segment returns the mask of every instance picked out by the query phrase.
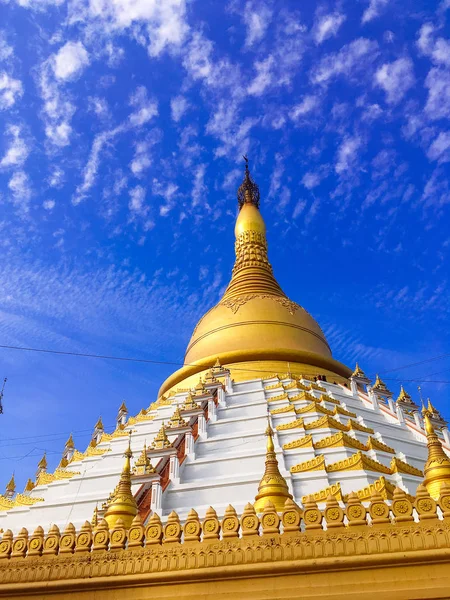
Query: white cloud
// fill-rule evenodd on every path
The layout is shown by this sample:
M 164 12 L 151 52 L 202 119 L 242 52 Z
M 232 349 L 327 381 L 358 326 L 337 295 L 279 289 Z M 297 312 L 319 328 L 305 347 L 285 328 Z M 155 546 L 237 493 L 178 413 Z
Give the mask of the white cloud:
M 291 110 L 289 116 L 294 120 L 298 120 L 299 118 L 312 112 L 319 106 L 319 100 L 317 96 L 311 95 L 305 95 L 300 103 L 294 106 Z
M 318 67 L 311 73 L 312 81 L 317 84 L 326 83 L 334 77 L 342 75 L 354 78 L 359 71 L 366 70 L 370 67 L 370 63 L 375 59 L 378 54 L 378 46 L 377 42 L 364 38 L 358 38 L 349 44 L 345 45 L 337 52 L 326 56 L 320 61 Z
M 5 61 L 12 57 L 14 52 L 13 47 L 8 44 L 2 32 L 0 30 L 0 61 Z
M 194 179 L 192 193 L 192 206 L 194 207 L 198 205 L 202 202 L 206 204 L 207 203 L 206 192 L 206 187 L 204 181 L 206 170 L 206 164 L 201 164 L 196 167 L 194 174 Z
M 110 112 L 108 104 L 106 98 L 96 96 L 92 96 L 88 98 L 88 106 L 89 110 L 102 119 L 106 119 L 110 116 Z
M 80 75 L 83 70 L 89 63 L 89 57 L 88 53 L 81 42 L 68 42 L 52 57 L 53 69 L 54 73 L 57 79 L 62 80 L 68 80 L 73 79 Z
M 275 60 L 273 56 L 269 55 L 267 58 L 261 61 L 256 61 L 254 65 L 256 72 L 256 76 L 247 88 L 247 92 L 251 95 L 259 96 L 263 94 L 267 88 L 271 85 L 275 74 L 274 72 Z
M 94 18 L 97 25 L 102 24 L 106 31 L 121 31 L 142 24 L 143 28 L 139 33 L 143 43 L 147 46 L 150 56 L 158 56 L 164 49 L 172 47 L 178 47 L 184 39 L 188 30 L 186 19 L 186 0 L 180 0 L 136 0 L 89 0 L 89 4 L 87 18 Z
M 83 171 L 83 182 L 78 186 L 72 200 L 73 205 L 78 205 L 83 200 L 84 200 L 88 192 L 93 185 L 95 181 L 100 162 L 100 155 L 104 146 L 126 129 L 124 125 L 121 125 L 111 130 L 105 131 L 97 135 L 94 139 L 88 161 Z
M 61 89 L 55 77 L 52 65 L 53 63 L 53 55 L 42 64 L 39 70 L 38 83 L 42 98 L 44 103 L 42 116 L 44 121 L 46 135 L 50 143 L 54 146 L 61 148 L 69 144 L 72 131 L 71 120 L 76 110 L 68 94 Z
M 130 100 L 130 105 L 135 109 L 132 113 L 129 118 L 131 125 L 140 127 L 145 124 L 158 114 L 158 103 L 155 101 L 148 98 L 147 89 L 143 86 L 139 86 L 131 97 Z
M 57 203 L 53 200 L 48 199 L 50 200 L 45 200 L 42 205 L 44 209 L 48 211 L 52 211 L 54 208 L 56 204 Z
M 363 13 L 361 22 L 364 24 L 372 20 L 380 15 L 385 7 L 388 5 L 389 0 L 369 0 L 369 5 Z
M 306 172 L 302 179 L 302 183 L 306 188 L 310 190 L 313 189 L 319 185 L 321 180 L 319 173 L 310 172 Z
M 52 170 L 50 175 L 48 179 L 48 185 L 51 187 L 59 188 L 62 184 L 64 179 L 64 173 L 60 167 L 54 167 Z
M 387 103 L 396 104 L 403 98 L 406 93 L 415 83 L 413 64 L 409 57 L 402 57 L 391 63 L 385 63 L 376 71 L 374 79 L 376 85 L 380 87 L 385 91 Z
M 205 38 L 200 33 L 196 32 L 192 36 L 191 40 L 186 49 L 186 54 L 183 60 L 183 65 L 191 77 L 195 80 L 204 79 L 210 76 L 212 69 L 211 56 L 213 48 L 213 45 L 211 41 Z
M 12 194 L 12 202 L 18 209 L 20 214 L 23 216 L 29 212 L 29 201 L 31 197 L 31 190 L 28 175 L 23 171 L 18 171 L 13 174 L 8 183 L 8 187 Z
M 432 24 L 426 23 L 421 27 L 417 41 L 417 45 L 422 54 L 428 56 L 436 64 L 441 64 L 446 66 L 450 66 L 450 40 L 440 37 L 436 38 L 435 33 L 435 29 Z
M 313 36 L 316 44 L 320 44 L 330 37 L 334 37 L 337 35 L 338 31 L 346 19 L 345 15 L 338 12 L 328 14 L 319 16 L 313 28 Z
M 6 133 L 10 138 L 10 143 L 6 152 L 0 162 L 0 168 L 5 168 L 22 166 L 28 157 L 30 151 L 28 146 L 22 135 L 22 128 L 17 125 L 9 125 L 6 129 Z
M 335 170 L 337 174 L 345 174 L 353 171 L 358 159 L 359 151 L 362 146 L 362 139 L 358 136 L 346 136 L 338 149 L 337 158 L 335 165 Z
M 271 21 L 272 15 L 272 11 L 265 5 L 260 3 L 256 4 L 251 2 L 247 2 L 243 11 L 243 17 L 246 28 L 246 35 L 245 44 L 248 48 L 252 46 L 263 39 L 267 31 Z
M 0 72 L 0 110 L 4 110 L 12 107 L 15 103 L 18 98 L 22 97 L 23 93 L 23 89 L 22 82 L 9 76 L 6 72 Z
M 148 212 L 148 208 L 145 204 L 146 189 L 142 186 L 137 186 L 129 191 L 130 198 L 129 205 L 130 212 L 137 215 L 141 216 L 145 216 Z
M 450 130 L 445 132 L 440 132 L 438 136 L 432 143 L 429 148 L 427 155 L 430 160 L 437 160 L 441 163 L 450 161 Z
M 429 72 L 426 78 L 425 85 L 428 89 L 428 95 L 425 110 L 430 119 L 450 118 L 450 70 L 434 67 Z
M 179 122 L 187 110 L 189 106 L 189 104 L 185 97 L 181 96 L 177 96 L 172 98 L 170 103 L 171 109 L 171 114 L 172 118 L 175 122 Z
M 296 205 L 293 212 L 292 217 L 294 219 L 298 218 L 304 210 L 306 206 L 306 200 L 302 199 L 300 199 L 296 204 Z

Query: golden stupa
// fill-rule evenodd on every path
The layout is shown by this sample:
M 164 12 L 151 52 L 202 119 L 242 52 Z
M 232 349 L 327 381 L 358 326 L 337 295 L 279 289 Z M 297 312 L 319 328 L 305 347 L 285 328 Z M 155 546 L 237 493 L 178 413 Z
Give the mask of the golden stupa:
M 239 213 L 235 228 L 235 246 L 236 258 L 230 282 L 221 300 L 202 317 L 195 328 L 185 354 L 184 366 L 169 377 L 160 388 L 160 396 L 175 386 L 192 387 L 193 377 L 212 367 L 218 358 L 221 365 L 229 369 L 236 381 L 270 374 L 276 372 L 288 372 L 294 374 L 322 374 L 336 380 L 349 377 L 352 371 L 334 359 L 324 334 L 317 322 L 306 310 L 286 296 L 275 278 L 268 257 L 265 223 L 259 209 L 260 195 L 258 187 L 252 179 L 246 162 L 244 179 L 238 190 Z

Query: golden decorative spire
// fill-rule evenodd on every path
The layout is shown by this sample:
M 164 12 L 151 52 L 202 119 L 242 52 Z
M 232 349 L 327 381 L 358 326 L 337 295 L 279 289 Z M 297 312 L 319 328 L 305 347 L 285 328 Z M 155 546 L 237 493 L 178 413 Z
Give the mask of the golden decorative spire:
M 244 179 L 237 193 L 240 212 L 235 225 L 235 233 L 236 239 L 235 246 L 236 258 L 231 280 L 225 292 L 221 302 L 225 302 L 243 294 L 269 294 L 288 299 L 284 293 L 273 275 L 272 267 L 268 259 L 265 223 L 259 211 L 259 202 L 260 196 L 258 187 L 251 178 L 248 166 L 248 161 L 246 160 Z
M 130 434 L 128 447 L 124 454 L 125 460 L 120 479 L 110 503 L 103 517 L 107 522 L 110 529 L 114 528 L 118 520 L 121 518 L 126 529 L 130 527 L 134 518 L 138 512 L 138 508 L 131 489 L 131 468 L 130 461 L 133 455 L 131 449 L 131 431 Z
M 358 378 L 366 378 L 366 376 L 362 369 L 359 366 L 357 362 L 355 368 L 355 369 L 351 376 L 351 377 Z
M 74 441 L 71 433 L 70 435 L 67 441 L 66 440 L 65 448 L 67 449 L 71 449 L 75 447 L 74 445 Z
M 124 412 L 128 412 L 127 406 L 126 405 L 124 401 L 123 401 L 120 407 L 119 406 L 119 411 L 118 411 L 119 413 Z
M 278 463 L 274 449 L 273 438 L 273 431 L 269 423 L 265 433 L 267 437 L 265 471 L 258 488 L 258 493 L 255 499 L 254 508 L 258 513 L 263 511 L 265 506 L 268 501 L 272 502 L 275 506 L 277 511 L 283 511 L 285 503 L 288 498 L 292 500 L 292 496 L 289 492 L 286 481 L 279 471 Z
M 133 474 L 140 475 L 146 474 L 155 473 L 155 469 L 152 464 L 147 454 L 147 447 L 145 443 L 143 449 L 139 458 L 135 463 L 133 471 Z
M 159 431 L 152 444 L 152 449 L 162 449 L 172 447 L 172 445 L 166 434 L 166 429 L 163 421 L 161 428 Z
M 39 462 L 38 465 L 38 469 L 46 471 L 48 465 L 47 463 L 46 454 L 45 452 L 42 458 Z
M 391 394 L 386 385 L 380 378 L 378 374 L 376 376 L 375 384 L 373 385 L 373 389 L 386 394 Z
M 170 419 L 168 427 L 170 428 L 174 428 L 183 427 L 187 426 L 187 422 L 182 418 L 179 406 L 177 406 L 175 411 Z
M 402 384 L 401 387 L 399 395 L 396 401 L 397 402 L 402 402 L 408 404 L 414 404 L 411 397 L 409 393 L 407 393 L 404 389 Z
M 192 410 L 197 409 L 200 407 L 199 406 L 195 401 L 191 393 L 189 392 L 186 397 L 184 404 L 182 405 L 182 409 L 185 410 Z
M 94 510 L 93 512 L 93 516 L 91 520 L 91 523 L 92 527 L 96 527 L 98 524 L 98 506 L 96 505 Z
M 427 438 L 428 456 L 424 469 L 424 483 L 431 496 L 435 499 L 439 498 L 441 486 L 445 482 L 450 483 L 450 459 L 444 451 L 441 442 L 438 437 L 430 420 L 430 412 L 425 407 L 421 410 L 424 418 L 424 426 Z
M 25 492 L 29 492 L 34 489 L 35 485 L 33 481 L 30 479 L 29 478 L 24 489 Z
M 198 382 L 194 389 L 194 392 L 195 396 L 199 396 L 203 395 L 208 392 L 207 391 L 204 385 L 202 378 L 200 377 Z
M 104 427 L 101 416 L 100 416 L 97 422 L 94 427 L 95 430 L 104 430 Z
M 321 373 L 329 373 L 348 378 L 352 370 L 334 360 L 323 332 L 312 316 L 298 304 L 288 298 L 275 278 L 268 256 L 268 247 L 264 220 L 259 210 L 260 195 L 258 187 L 252 179 L 246 163 L 243 182 L 238 191 L 239 212 L 235 226 L 235 249 L 236 257 L 231 278 L 222 298 L 200 320 L 195 328 L 184 357 L 184 366 L 166 380 L 158 392 L 160 397 L 183 381 L 190 387 L 193 376 L 208 372 L 217 360 L 230 371 L 231 376 L 237 381 L 248 379 L 246 368 L 254 375 L 257 370 L 274 372 L 274 361 L 290 365 L 289 369 L 294 375 L 305 371 L 303 367 L 313 366 Z M 213 367 L 212 374 L 217 375 Z
M 14 473 L 13 473 L 11 478 L 7 485 L 6 486 L 6 492 L 12 495 L 13 495 L 16 489 L 15 479 L 14 477 Z

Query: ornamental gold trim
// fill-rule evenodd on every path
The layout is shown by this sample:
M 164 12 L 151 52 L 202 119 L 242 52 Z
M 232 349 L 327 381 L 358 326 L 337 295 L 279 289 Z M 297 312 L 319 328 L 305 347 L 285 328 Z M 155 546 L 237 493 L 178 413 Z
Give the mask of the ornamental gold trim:
M 343 447 L 354 448 L 360 450 L 367 450 L 367 446 L 358 440 L 352 437 L 341 431 L 337 433 L 326 437 L 321 439 L 314 443 L 314 448 L 319 449 L 339 447 Z
M 343 431 L 348 431 L 349 427 L 343 424 L 336 420 L 330 416 L 326 415 L 318 419 L 309 423 L 305 424 L 305 430 L 320 428 L 326 428 L 337 429 Z
M 343 499 L 340 481 L 310 495 L 306 495 L 302 497 L 302 501 L 303 505 L 312 495 L 314 501 L 319 503 L 320 502 L 325 502 L 330 495 L 337 499 L 335 500 L 342 501 Z
M 425 474 L 420 470 L 405 462 L 396 457 L 393 457 L 390 464 L 392 473 L 401 473 L 408 474 L 423 478 Z
M 395 454 L 396 451 L 376 438 L 369 436 L 367 445 L 368 449 L 384 451 L 385 452 Z
M 348 422 L 348 428 L 351 429 L 359 431 L 368 433 L 373 434 L 375 433 L 373 429 L 365 426 L 356 421 L 352 420 L 354 419 L 349 419 Z
M 303 427 L 303 419 L 299 418 L 294 421 L 276 426 L 276 431 L 288 430 Z
M 283 450 L 288 450 L 298 448 L 309 447 L 313 447 L 313 439 L 311 434 L 309 434 L 292 442 L 287 443 L 283 445 Z
M 291 473 L 309 472 L 309 471 L 324 470 L 326 469 L 325 458 L 322 454 L 314 458 L 303 462 L 291 467 L 290 470 Z
M 365 455 L 361 451 L 357 451 L 353 456 L 344 459 L 327 466 L 327 472 L 335 472 L 357 470 L 368 470 L 388 474 L 392 473 L 391 469 L 372 459 Z
M 336 405 L 333 412 L 334 415 L 341 414 L 339 415 L 347 416 L 355 418 L 357 417 L 356 413 L 353 412 L 343 408 L 342 406 L 338 405 Z
M 283 407 L 279 407 L 281 408 L 271 410 L 270 413 L 272 415 L 284 414 L 289 413 L 295 412 L 295 408 L 291 405 L 288 406 Z

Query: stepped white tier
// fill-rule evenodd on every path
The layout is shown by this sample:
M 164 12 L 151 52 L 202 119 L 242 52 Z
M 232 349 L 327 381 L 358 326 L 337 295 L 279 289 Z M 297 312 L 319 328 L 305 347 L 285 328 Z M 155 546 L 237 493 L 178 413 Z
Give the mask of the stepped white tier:
M 221 517 L 229 503 L 241 514 L 246 503 L 253 502 L 263 473 L 266 449 L 265 432 L 268 415 L 275 433 L 274 440 L 279 467 L 296 502 L 301 503 L 303 496 L 329 489 L 339 497 L 354 491 L 359 491 L 383 477 L 389 483 L 413 494 L 423 478 L 421 473 L 427 457 L 426 437 L 418 411 L 409 414 L 389 399 L 351 378 L 349 387 L 324 381 L 313 382 L 284 376 L 233 383 L 228 373 L 206 386 L 209 390 L 197 399 L 202 408 L 181 412 L 189 425 L 176 430 L 166 429 L 168 439 L 179 447 L 148 451 L 157 472 L 134 476 L 132 489 L 145 519 L 152 509 L 164 518 L 174 509 L 183 520 L 193 506 L 202 518 L 211 504 Z M 87 520 L 91 520 L 95 507 L 105 503 L 118 482 L 123 464 L 123 455 L 128 443 L 128 436 L 112 437 L 107 435 L 96 447 L 97 455 L 74 458 L 63 471 L 77 473 L 67 479 L 56 479 L 44 485 L 38 485 L 26 495 L 30 502 L 37 498 L 44 499 L 31 505 L 4 507 L 0 512 L 0 527 L 18 532 L 23 526 L 32 531 L 40 524 L 46 531 L 54 523 L 62 529 L 70 522 L 78 528 Z M 176 408 L 183 406 L 187 392 L 180 392 L 163 402 L 127 422 L 124 431 L 131 431 L 131 447 L 134 453 L 133 464 L 140 458 L 145 442 L 152 443 L 164 422 L 168 423 Z M 448 428 L 444 427 L 439 434 L 446 452 L 450 452 Z M 325 493 L 315 496 L 319 501 L 325 498 Z M 143 510 L 147 497 L 148 511 Z

